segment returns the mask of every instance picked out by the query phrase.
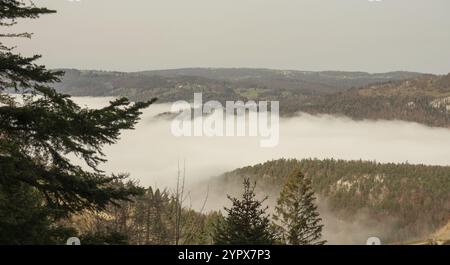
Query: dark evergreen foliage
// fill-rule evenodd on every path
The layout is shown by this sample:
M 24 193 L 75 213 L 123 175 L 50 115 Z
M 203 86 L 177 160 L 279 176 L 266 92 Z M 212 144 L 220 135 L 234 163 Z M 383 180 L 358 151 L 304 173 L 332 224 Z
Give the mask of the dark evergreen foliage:
M 244 192 L 241 199 L 235 198 L 228 196 L 232 203 L 232 208 L 225 208 L 227 215 L 222 221 L 217 224 L 213 236 L 215 244 L 222 245 L 267 245 L 274 244 L 276 240 L 268 214 L 266 213 L 267 209 L 263 207 L 264 200 L 260 201 L 255 198 L 256 195 L 254 191 L 255 185 L 251 185 L 250 180 L 246 179 L 244 181 Z
M 315 159 L 305 159 L 301 160 L 289 159 L 279 159 L 235 170 L 224 175 L 219 179 L 217 185 L 222 189 L 232 189 L 239 186 L 244 177 L 258 182 L 259 192 L 278 195 L 283 185 L 293 170 L 300 169 L 303 174 L 311 180 L 313 190 L 322 201 L 326 202 L 331 211 L 339 218 L 350 222 L 362 211 L 369 216 L 373 222 L 382 222 L 390 219 L 393 230 L 384 241 L 401 242 L 415 237 L 419 238 L 427 236 L 448 223 L 450 216 L 450 166 L 440 166 L 416 165 L 406 163 L 380 163 L 373 161 L 349 161 L 330 159 L 321 160 Z
M 139 118 L 142 109 L 148 107 L 154 100 L 134 104 L 123 98 L 112 101 L 109 106 L 99 109 L 88 109 L 77 106 L 67 95 L 59 94 L 51 87 L 54 82 L 58 82 L 63 73 L 47 70 L 45 66 L 34 63 L 41 56 L 24 57 L 15 53 L 13 48 L 0 43 L 0 191 L 4 195 L 14 193 L 13 189 L 17 189 L 17 193 L 42 199 L 42 204 L 30 204 L 23 200 L 18 200 L 24 204 L 15 204 L 17 213 L 15 220 L 9 218 L 7 222 L 11 229 L 2 231 L 18 238 L 24 238 L 26 233 L 33 233 L 33 226 L 26 229 L 20 229 L 22 222 L 47 223 L 48 218 L 59 218 L 74 212 L 85 210 L 102 210 L 109 204 L 126 199 L 137 192 L 132 189 L 118 188 L 112 184 L 123 177 L 118 176 L 106 176 L 99 168 L 100 163 L 105 161 L 101 148 L 106 144 L 113 144 L 118 140 L 121 130 L 132 129 Z M 27 1 L 0 0 L 0 26 L 7 27 L 14 26 L 19 18 L 37 18 L 41 15 L 55 12 L 44 8 L 39 8 Z M 70 155 L 80 157 L 91 170 L 86 170 L 69 160 Z M 31 37 L 30 33 L 1 34 L 2 38 L 20 37 Z M 30 234 L 27 239 L 16 243 L 41 242 L 42 238 Z M 7 200 L 1 200 L 0 212 L 7 212 L 10 206 Z M 46 212 L 46 214 L 27 215 L 27 208 L 34 213 Z M 34 220 L 40 216 L 39 221 Z
M 282 232 L 282 237 L 281 237 L 286 244 L 295 245 L 321 245 L 325 243 L 325 241 L 321 240 L 323 226 L 321 222 L 315 201 L 314 191 L 312 189 L 310 180 L 303 175 L 301 171 L 295 170 L 288 178 L 280 194 L 275 211 L 274 220 L 278 222 L 279 227 Z

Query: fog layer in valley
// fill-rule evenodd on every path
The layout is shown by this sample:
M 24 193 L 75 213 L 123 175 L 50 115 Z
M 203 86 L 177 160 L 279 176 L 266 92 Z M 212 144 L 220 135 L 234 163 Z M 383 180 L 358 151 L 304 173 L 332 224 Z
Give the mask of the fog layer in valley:
M 379 162 L 408 162 L 414 164 L 450 165 L 450 130 L 426 127 L 418 124 L 399 121 L 353 121 L 349 119 L 329 116 L 313 116 L 301 113 L 297 117 L 280 119 L 280 138 L 279 145 L 273 148 L 262 148 L 258 137 L 174 137 L 170 131 L 172 120 L 154 118 L 157 114 L 170 110 L 171 104 L 155 104 L 145 111 L 135 130 L 123 132 L 119 142 L 104 149 L 108 162 L 102 166 L 109 173 L 130 173 L 131 177 L 138 180 L 144 186 L 173 187 L 176 182 L 178 160 L 182 168 L 186 159 L 186 182 L 192 185 L 237 168 L 264 162 L 268 160 L 283 158 L 330 158 L 350 160 L 375 160 Z M 324 234 L 331 243 L 357 243 L 380 230 L 373 227 L 369 229 L 357 220 L 352 224 L 340 224 L 338 220 L 328 213 L 326 205 L 321 205 L 321 214 L 326 225 Z M 77 103 L 91 107 L 102 107 L 112 98 L 74 98 Z M 207 202 L 206 209 L 220 209 L 226 202 L 226 197 L 221 200 L 211 195 Z M 192 190 L 194 201 L 197 207 L 206 189 Z
M 297 118 L 280 119 L 280 138 L 279 145 L 273 148 L 260 148 L 261 137 L 174 137 L 171 132 L 171 120 L 157 119 L 153 116 L 170 109 L 170 104 L 155 104 L 145 110 L 141 120 L 137 125 L 135 130 L 125 131 L 117 144 L 104 148 L 108 161 L 103 167 L 107 172 L 129 172 L 133 178 L 139 179 L 142 185 L 170 186 L 174 184 L 177 171 L 177 161 L 186 159 L 186 167 L 188 182 L 195 182 L 241 167 L 280 158 L 330 158 L 350 160 L 375 160 L 381 162 L 408 162 L 414 164 L 450 165 L 450 130 L 426 127 L 418 124 L 399 121 L 353 121 L 349 119 L 329 116 L 313 116 L 301 113 Z M 91 107 L 102 107 L 112 98 L 74 98 L 77 103 Z

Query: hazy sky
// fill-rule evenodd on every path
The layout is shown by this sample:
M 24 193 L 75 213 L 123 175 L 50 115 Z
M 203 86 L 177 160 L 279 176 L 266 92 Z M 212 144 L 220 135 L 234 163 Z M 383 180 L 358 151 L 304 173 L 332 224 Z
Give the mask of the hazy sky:
M 450 0 L 384 0 L 380 3 L 367 0 L 125 0 L 81 0 L 77 3 L 66 0 L 35 0 L 36 5 L 47 6 L 58 10 L 58 14 L 45 16 L 38 20 L 22 22 L 16 29 L 32 31 L 35 35 L 32 40 L 20 41 L 20 50 L 25 54 L 40 53 L 45 57 L 40 61 L 52 68 L 65 67 L 127 71 L 189 67 L 253 67 L 306 70 L 359 70 L 373 72 L 382 72 L 394 70 L 404 70 L 441 73 L 450 73 Z

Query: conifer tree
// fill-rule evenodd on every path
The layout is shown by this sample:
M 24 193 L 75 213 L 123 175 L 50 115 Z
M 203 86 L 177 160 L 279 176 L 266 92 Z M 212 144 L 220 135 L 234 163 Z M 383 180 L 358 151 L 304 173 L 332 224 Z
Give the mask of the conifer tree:
M 96 109 L 81 108 L 72 101 L 69 96 L 58 93 L 51 87 L 52 83 L 59 81 L 64 72 L 47 70 L 45 66 L 36 64 L 41 55 L 26 57 L 14 52 L 14 47 L 9 47 L 0 41 L 0 189 L 8 187 L 8 193 L 14 193 L 11 188 L 16 187 L 20 188 L 20 192 L 27 191 L 34 195 L 38 194 L 45 202 L 41 203 L 51 217 L 58 218 L 84 210 L 103 210 L 108 204 L 127 199 L 130 195 L 135 194 L 135 190 L 113 185 L 115 181 L 120 180 L 121 176 L 108 176 L 98 168 L 105 159 L 101 148 L 106 144 L 113 144 L 118 140 L 121 130 L 132 129 L 139 118 L 142 109 L 147 107 L 155 101 L 132 103 L 125 98 L 116 99 L 104 108 Z M 28 1 L 0 0 L 0 27 L 4 29 L 15 25 L 18 19 L 35 19 L 42 15 L 56 12 L 45 8 L 41 8 Z M 17 210 L 17 213 L 24 213 L 25 204 L 12 208 L 0 201 L 0 212 Z M 0 40 L 7 38 L 32 37 L 29 33 L 0 34 Z M 90 171 L 70 161 L 68 155 L 80 157 L 90 169 Z M 21 229 L 11 229 L 7 231 L 24 231 L 27 227 Z M 9 220 L 9 225 L 14 226 L 14 220 Z M 27 218 L 24 214 L 16 219 Z
M 323 226 L 321 222 L 315 201 L 314 193 L 312 189 L 310 179 L 304 176 L 301 171 L 295 170 L 288 178 L 278 200 L 276 209 L 275 210 L 274 220 L 278 222 L 278 226 L 281 233 L 281 238 L 286 244 L 297 245 L 321 245 L 326 242 L 321 240 Z
M 244 179 L 244 192 L 241 199 L 235 198 L 228 196 L 232 203 L 232 208 L 225 208 L 227 215 L 216 226 L 213 235 L 214 244 L 225 245 L 269 245 L 275 243 L 275 237 L 271 225 L 271 221 L 266 213 L 267 207 L 264 208 L 262 204 L 265 200 L 260 201 L 255 198 L 256 195 L 254 191 L 255 185 L 251 185 L 249 179 Z
M 70 237 L 78 235 L 74 229 L 56 225 L 52 216 L 52 211 L 42 206 L 43 200 L 41 196 L 33 189 L 25 184 L 18 183 L 7 186 L 0 185 L 0 245 L 59 244 L 64 243 Z

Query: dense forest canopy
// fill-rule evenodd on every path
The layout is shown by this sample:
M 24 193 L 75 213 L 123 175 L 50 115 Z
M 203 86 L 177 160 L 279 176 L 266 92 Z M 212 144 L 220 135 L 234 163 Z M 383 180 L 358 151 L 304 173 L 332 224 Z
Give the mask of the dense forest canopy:
M 257 181 L 259 193 L 266 194 L 278 195 L 286 178 L 290 175 L 293 170 L 298 169 L 311 179 L 313 189 L 330 207 L 334 214 L 345 220 L 350 220 L 362 211 L 367 212 L 375 220 L 380 223 L 389 220 L 395 220 L 393 232 L 386 240 L 392 242 L 400 242 L 414 238 L 423 238 L 449 222 L 450 218 L 450 167 L 390 163 L 384 164 L 371 161 L 349 161 L 329 159 L 324 160 L 310 159 L 301 160 L 289 159 L 281 159 L 242 168 L 223 174 L 220 178 L 211 180 L 211 187 L 221 187 L 214 189 L 214 193 L 222 190 L 234 190 L 245 176 Z

